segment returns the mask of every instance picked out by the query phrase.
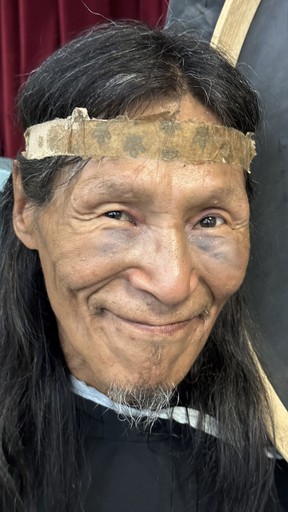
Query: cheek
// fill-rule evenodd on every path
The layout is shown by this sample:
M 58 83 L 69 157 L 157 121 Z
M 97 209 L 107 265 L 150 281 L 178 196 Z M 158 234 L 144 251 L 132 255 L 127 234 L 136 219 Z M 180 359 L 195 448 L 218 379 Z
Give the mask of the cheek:
M 206 277 L 206 280 L 210 285 L 216 297 L 226 298 L 237 291 L 244 279 L 248 263 L 250 249 L 249 234 L 247 230 L 243 233 L 236 233 L 234 237 L 222 237 L 206 236 L 200 237 L 194 242 L 199 252 L 199 259 L 201 262 L 201 267 Z
M 84 288 L 92 287 L 97 289 L 104 281 L 123 269 L 127 261 L 127 256 L 133 254 L 133 249 L 123 233 L 113 233 L 103 232 L 101 233 L 78 234 L 68 239 L 63 239 L 54 242 L 52 248 L 48 241 L 39 251 L 41 261 L 44 274 L 54 287 L 61 288 L 63 292 L 76 292 Z

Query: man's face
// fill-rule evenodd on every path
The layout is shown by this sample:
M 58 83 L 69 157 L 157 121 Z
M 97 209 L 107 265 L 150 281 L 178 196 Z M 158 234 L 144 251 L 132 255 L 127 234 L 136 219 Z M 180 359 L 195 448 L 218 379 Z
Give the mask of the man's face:
M 239 287 L 245 274 L 249 251 L 249 211 L 242 168 L 223 164 L 187 164 L 180 162 L 128 159 L 115 161 L 107 159 L 100 162 L 91 160 L 77 179 L 67 189 L 57 192 L 52 202 L 35 216 L 33 231 L 33 247 L 39 251 L 49 298 L 57 320 L 61 345 L 72 374 L 105 393 L 112 383 L 125 387 L 148 387 L 177 385 L 187 373 L 203 348 L 218 315 L 225 302 Z M 181 104 L 178 119 L 214 123 L 218 121 L 192 98 L 186 97 Z M 171 109 L 168 103 L 160 108 L 150 108 L 148 113 Z

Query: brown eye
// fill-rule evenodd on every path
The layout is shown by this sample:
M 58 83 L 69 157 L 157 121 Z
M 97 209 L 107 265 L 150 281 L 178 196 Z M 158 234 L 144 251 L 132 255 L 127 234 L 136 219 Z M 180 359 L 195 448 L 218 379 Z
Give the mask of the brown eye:
M 214 216 L 210 215 L 212 216 L 207 216 L 202 219 L 201 220 L 197 225 L 196 227 L 207 228 L 214 228 L 219 226 L 225 223 L 224 219 L 222 217 L 216 216 Z
M 103 215 L 105 216 L 112 219 L 117 220 L 122 220 L 123 212 L 119 211 L 110 211 L 108 212 L 107 212 Z
M 116 210 L 117 211 L 109 211 L 104 213 L 104 216 L 114 220 L 126 222 L 131 222 L 129 223 L 135 224 L 134 220 L 133 219 L 129 214 L 124 211 L 120 211 Z

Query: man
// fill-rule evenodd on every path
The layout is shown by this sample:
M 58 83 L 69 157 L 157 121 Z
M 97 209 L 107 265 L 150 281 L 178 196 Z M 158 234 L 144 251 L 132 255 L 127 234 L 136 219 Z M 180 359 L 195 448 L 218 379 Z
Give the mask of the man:
M 130 22 L 99 27 L 58 51 L 32 74 L 20 95 L 19 109 L 26 136 L 26 150 L 16 161 L 12 180 L 7 184 L 2 197 L 1 314 L 1 486 L 3 510 L 48 511 L 55 510 L 82 511 L 248 511 L 280 510 L 279 499 L 284 505 L 285 461 L 275 462 L 275 452 L 270 441 L 267 402 L 250 347 L 240 291 L 249 257 L 249 203 L 251 186 L 247 172 L 255 151 L 250 135 L 258 120 L 257 98 L 241 75 L 204 43 Z

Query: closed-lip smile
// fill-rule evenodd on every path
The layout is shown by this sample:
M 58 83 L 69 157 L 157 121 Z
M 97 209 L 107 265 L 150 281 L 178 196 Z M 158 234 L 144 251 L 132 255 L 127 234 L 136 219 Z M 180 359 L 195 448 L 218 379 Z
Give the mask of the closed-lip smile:
M 149 323 L 144 321 L 126 318 L 116 314 L 109 311 L 109 313 L 122 322 L 133 328 L 149 333 L 156 335 L 167 335 L 176 333 L 182 330 L 190 324 L 194 320 L 198 318 L 197 316 L 185 320 L 174 322 L 169 322 L 160 324 Z

